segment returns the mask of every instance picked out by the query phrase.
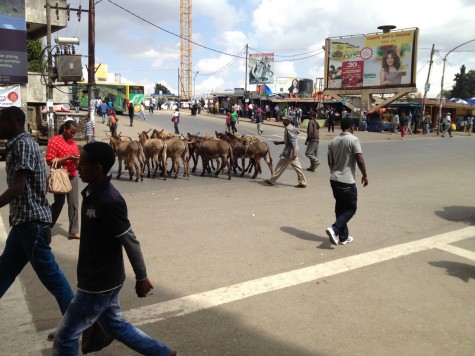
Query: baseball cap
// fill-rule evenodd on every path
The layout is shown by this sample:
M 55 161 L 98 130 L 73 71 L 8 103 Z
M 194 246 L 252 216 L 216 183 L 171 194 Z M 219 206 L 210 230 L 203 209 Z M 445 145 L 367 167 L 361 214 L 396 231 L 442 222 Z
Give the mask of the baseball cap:
M 285 115 L 285 117 L 284 115 L 282 119 L 283 121 L 286 120 L 290 122 L 290 123 L 294 123 L 294 119 L 293 117 L 289 115 Z

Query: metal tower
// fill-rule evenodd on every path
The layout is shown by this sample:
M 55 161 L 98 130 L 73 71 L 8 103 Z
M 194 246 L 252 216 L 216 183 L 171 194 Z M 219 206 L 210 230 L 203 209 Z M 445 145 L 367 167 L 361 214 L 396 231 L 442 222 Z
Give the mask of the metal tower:
M 181 35 L 180 44 L 180 80 L 179 87 L 180 99 L 185 100 L 192 100 L 192 21 L 192 0 L 180 0 L 180 37 Z

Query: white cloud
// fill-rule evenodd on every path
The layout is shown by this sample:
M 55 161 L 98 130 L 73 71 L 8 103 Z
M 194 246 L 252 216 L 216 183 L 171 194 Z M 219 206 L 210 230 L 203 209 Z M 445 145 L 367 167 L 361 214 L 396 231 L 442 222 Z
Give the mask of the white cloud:
M 323 75 L 323 56 L 316 54 L 327 37 L 331 37 L 378 32 L 378 25 L 393 24 L 399 28 L 418 27 L 420 31 L 419 40 L 417 86 L 422 93 L 427 75 L 431 47 L 434 42 L 439 55 L 435 56 L 432 68 L 430 96 L 436 96 L 440 91 L 440 81 L 442 73 L 442 58 L 450 49 L 473 38 L 473 20 L 475 16 L 475 3 L 470 0 L 452 0 L 450 4 L 440 0 L 401 0 L 391 7 L 374 0 L 320 2 L 313 0 L 193 0 L 193 41 L 215 50 L 236 55 L 248 44 L 251 52 L 272 52 L 276 53 L 275 76 L 295 76 L 314 79 Z M 111 72 L 119 73 L 137 83 L 176 82 L 177 70 L 180 66 L 180 39 L 169 32 L 180 34 L 179 14 L 180 10 L 179 1 L 149 0 L 137 0 L 133 2 L 122 0 L 114 0 L 119 4 L 147 21 L 140 19 L 106 1 L 96 4 L 96 60 L 108 65 Z M 193 71 L 199 70 L 200 74 L 196 79 L 196 91 L 203 92 L 244 86 L 245 59 L 240 59 L 231 64 L 233 57 L 193 45 Z M 475 41 L 450 54 L 447 59 L 444 86 L 450 89 L 455 75 L 463 63 L 469 69 L 475 69 L 475 58 L 472 52 L 475 48 Z M 87 55 L 87 15 L 78 25 L 73 16 L 68 30 L 62 31 L 61 35 L 74 35 L 75 30 L 81 38 L 80 52 Z M 317 51 L 313 57 L 296 61 L 312 49 Z M 287 58 L 294 60 L 285 62 L 277 62 Z M 213 74 L 207 78 L 206 73 Z

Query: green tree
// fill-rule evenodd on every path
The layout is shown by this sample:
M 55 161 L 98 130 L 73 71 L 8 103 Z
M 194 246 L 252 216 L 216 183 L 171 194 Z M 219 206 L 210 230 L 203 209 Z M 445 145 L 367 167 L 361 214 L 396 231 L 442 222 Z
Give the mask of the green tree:
M 28 71 L 41 72 L 44 66 L 44 61 L 42 57 L 42 44 L 41 40 L 27 40 L 27 57 Z
M 450 97 L 466 99 L 471 98 L 475 96 L 475 71 L 471 69 L 468 73 L 464 64 L 460 69 L 460 73 L 455 74 L 455 79 L 454 77 L 455 85 L 450 93 Z
M 162 84 L 156 83 L 154 89 L 154 94 L 159 94 L 161 90 L 162 94 L 171 94 L 170 90 Z

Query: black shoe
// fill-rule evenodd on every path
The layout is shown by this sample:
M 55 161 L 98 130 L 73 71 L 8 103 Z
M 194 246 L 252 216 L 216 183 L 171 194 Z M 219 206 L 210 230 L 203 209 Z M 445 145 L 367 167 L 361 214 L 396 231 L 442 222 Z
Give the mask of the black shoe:
M 306 170 L 311 172 L 315 172 L 315 169 L 311 167 L 307 168 Z
M 306 188 L 306 185 L 301 183 L 300 183 L 294 187 L 298 188 Z
M 51 332 L 53 333 L 48 334 L 47 339 L 49 341 L 54 341 L 55 332 Z

